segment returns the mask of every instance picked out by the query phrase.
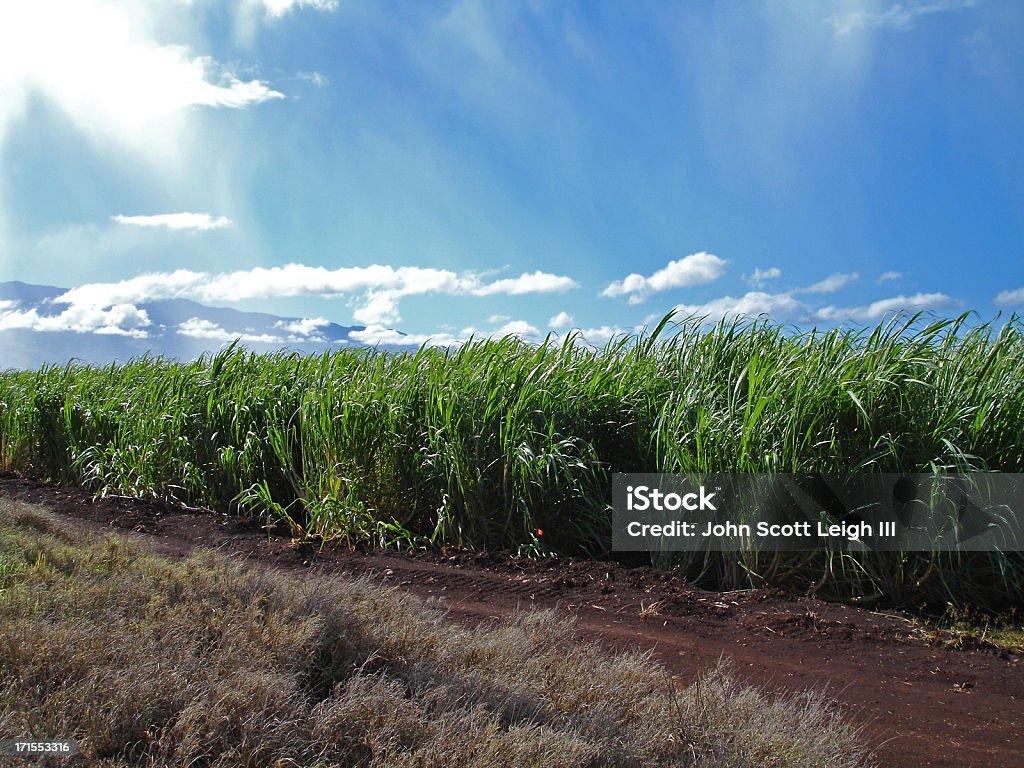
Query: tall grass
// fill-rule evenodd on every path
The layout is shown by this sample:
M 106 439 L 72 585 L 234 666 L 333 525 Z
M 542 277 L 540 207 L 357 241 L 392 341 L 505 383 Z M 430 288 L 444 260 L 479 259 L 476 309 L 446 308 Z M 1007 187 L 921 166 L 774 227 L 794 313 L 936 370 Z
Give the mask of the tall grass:
M 1020 319 L 971 327 L 967 317 L 928 323 L 918 316 L 863 331 L 792 332 L 765 322 L 723 322 L 707 331 L 696 322 L 662 323 L 650 334 L 591 349 L 571 338 L 536 346 L 511 337 L 395 356 L 372 350 L 342 350 L 308 358 L 292 353 L 254 355 L 235 347 L 188 364 L 148 357 L 103 369 L 75 364 L 0 375 L 0 461 L 4 467 L 41 478 L 82 485 L 98 493 L 158 497 L 221 509 L 259 511 L 288 520 L 300 534 L 381 545 L 429 543 L 606 556 L 610 542 L 610 485 L 613 472 L 844 472 L 973 470 L 1024 472 L 1024 328 Z M 681 563 L 693 574 L 726 586 L 782 582 L 844 597 L 930 598 L 975 603 L 996 599 L 1024 605 L 1024 569 L 1020 555 L 879 555 L 857 558 L 835 554 L 768 556 L 751 554 Z

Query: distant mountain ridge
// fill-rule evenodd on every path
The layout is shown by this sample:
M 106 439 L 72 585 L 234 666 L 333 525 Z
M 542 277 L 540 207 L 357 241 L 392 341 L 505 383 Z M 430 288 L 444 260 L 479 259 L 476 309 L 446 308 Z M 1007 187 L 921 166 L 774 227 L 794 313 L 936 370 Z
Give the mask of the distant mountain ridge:
M 46 329 L 55 326 L 69 305 L 53 301 L 67 292 L 64 288 L 10 281 L 0 283 L 0 369 L 34 369 L 46 364 L 63 364 L 71 360 L 95 364 L 122 362 L 146 353 L 184 360 L 194 359 L 204 353 L 217 351 L 238 337 L 247 348 L 262 352 L 286 348 L 308 353 L 320 352 L 333 348 L 367 346 L 351 334 L 366 330 L 361 326 L 345 326 L 319 319 L 280 316 L 261 312 L 246 312 L 229 308 L 207 306 L 189 299 L 171 299 L 142 302 L 132 305 L 140 313 L 144 312 L 149 322 L 132 330 L 135 336 L 116 328 L 94 328 L 90 330 Z

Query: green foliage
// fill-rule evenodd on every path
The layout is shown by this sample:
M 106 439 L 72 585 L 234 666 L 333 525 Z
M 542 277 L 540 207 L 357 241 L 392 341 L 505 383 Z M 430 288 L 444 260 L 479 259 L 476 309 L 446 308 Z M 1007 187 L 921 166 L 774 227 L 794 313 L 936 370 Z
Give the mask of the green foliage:
M 0 465 L 35 477 L 84 485 L 97 493 L 155 497 L 220 509 L 255 511 L 288 521 L 299 535 L 402 547 L 418 542 L 604 556 L 610 545 L 610 487 L 613 472 L 906 471 L 971 470 L 1024 472 L 1024 327 L 1016 316 L 1002 326 L 969 326 L 967 316 L 927 324 L 919 316 L 864 331 L 791 332 L 764 322 L 722 322 L 710 330 L 666 317 L 649 337 L 613 341 L 600 350 L 571 339 L 532 346 L 512 337 L 394 356 L 375 350 L 341 350 L 308 358 L 290 352 L 258 356 L 236 347 L 188 364 L 148 356 L 105 369 L 75 364 L 0 375 Z M 748 555 L 739 560 L 708 559 L 683 566 L 725 586 L 783 580 L 843 597 L 881 595 L 901 600 L 928 590 L 940 600 L 983 600 L 999 593 L 1016 604 L 1024 602 L 1024 568 L 1018 553 L 982 557 L 905 555 L 864 558 L 818 554 L 805 560 Z

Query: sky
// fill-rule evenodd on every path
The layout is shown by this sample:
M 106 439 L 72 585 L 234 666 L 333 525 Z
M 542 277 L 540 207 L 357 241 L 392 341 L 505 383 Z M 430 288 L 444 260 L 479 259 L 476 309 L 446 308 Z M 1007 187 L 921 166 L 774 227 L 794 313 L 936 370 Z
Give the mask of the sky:
M 946 317 L 973 310 L 982 320 L 1024 309 L 1024 5 L 1013 0 L 690 2 L 387 2 L 383 0 L 28 0 L 0 4 L 0 279 L 67 287 L 46 323 L 13 303 L 0 307 L 0 327 L 147 335 L 142 301 L 187 297 L 207 304 L 366 327 L 364 341 L 388 343 L 399 329 L 413 342 L 452 343 L 468 337 L 516 333 L 530 340 L 578 328 L 593 342 L 653 325 L 670 309 L 715 320 L 742 314 L 803 328 L 874 324 L 896 313 L 922 310 Z

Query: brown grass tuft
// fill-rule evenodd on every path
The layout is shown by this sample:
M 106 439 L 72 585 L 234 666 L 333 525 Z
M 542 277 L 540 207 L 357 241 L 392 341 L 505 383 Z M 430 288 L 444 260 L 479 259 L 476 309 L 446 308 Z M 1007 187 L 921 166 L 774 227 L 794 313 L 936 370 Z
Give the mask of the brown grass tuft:
M 549 612 L 526 612 L 504 624 L 470 629 L 450 622 L 412 597 L 367 581 L 305 580 L 205 553 L 177 563 L 142 552 L 121 538 L 79 541 L 38 509 L 2 502 L 0 512 L 0 698 L 0 728 L 5 734 L 74 738 L 93 766 L 520 766 L 807 766 L 843 768 L 866 765 L 866 755 L 854 732 L 814 695 L 780 698 L 740 685 L 721 667 L 691 688 L 677 688 L 647 655 L 608 655 L 596 645 L 573 640 L 572 625 Z

